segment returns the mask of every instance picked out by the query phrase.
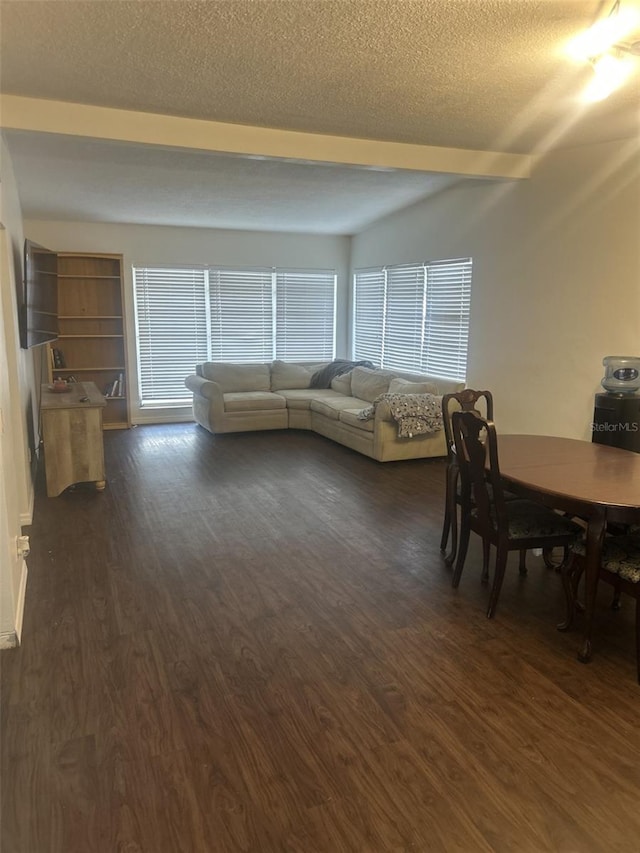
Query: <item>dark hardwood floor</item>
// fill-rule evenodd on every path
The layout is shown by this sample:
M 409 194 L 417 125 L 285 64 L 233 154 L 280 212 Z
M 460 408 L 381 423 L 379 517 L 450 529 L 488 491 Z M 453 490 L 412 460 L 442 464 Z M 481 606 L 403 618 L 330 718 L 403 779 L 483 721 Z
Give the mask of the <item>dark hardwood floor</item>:
M 619 613 L 609 610 L 610 589 L 602 589 L 598 606 L 595 657 L 588 667 L 577 662 L 579 633 L 559 634 L 554 627 L 563 611 L 559 576 L 529 555 L 529 576 L 520 578 L 512 557 L 495 621 L 485 619 L 488 590 L 480 584 L 481 548 L 473 541 L 459 590 L 454 591 L 439 551 L 445 466 L 442 460 L 379 464 L 309 432 L 274 432 L 214 437 L 192 424 L 145 427 L 105 434 L 108 485 L 102 494 L 82 485 L 50 500 L 38 482 L 22 647 L 2 653 L 2 853 L 225 853 L 233 851 L 316 853 L 381 853 L 385 851 L 623 852 L 640 850 L 640 689 L 635 679 L 633 605 L 627 600 Z

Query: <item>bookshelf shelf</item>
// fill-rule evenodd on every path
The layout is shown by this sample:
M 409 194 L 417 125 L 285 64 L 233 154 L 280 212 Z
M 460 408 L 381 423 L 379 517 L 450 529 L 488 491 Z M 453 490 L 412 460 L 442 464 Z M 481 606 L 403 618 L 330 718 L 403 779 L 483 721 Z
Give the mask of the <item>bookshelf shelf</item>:
M 109 404 L 104 410 L 103 429 L 131 427 L 129 408 L 123 286 L 122 255 L 87 253 L 58 253 L 58 304 L 59 338 L 51 345 L 50 378 L 77 376 L 79 381 L 93 381 L 104 395 Z M 124 390 L 111 398 L 104 393 L 114 387 L 119 379 Z
M 91 366 L 83 367 L 73 366 L 75 367 L 53 368 L 52 373 L 70 373 L 88 371 L 96 372 L 101 371 L 114 371 L 123 372 L 125 368 L 122 366 Z
M 95 279 L 102 280 L 102 279 L 118 281 L 121 279 L 120 275 L 103 275 L 81 274 L 64 274 L 58 273 L 58 279 L 84 279 L 86 280 L 91 279 Z

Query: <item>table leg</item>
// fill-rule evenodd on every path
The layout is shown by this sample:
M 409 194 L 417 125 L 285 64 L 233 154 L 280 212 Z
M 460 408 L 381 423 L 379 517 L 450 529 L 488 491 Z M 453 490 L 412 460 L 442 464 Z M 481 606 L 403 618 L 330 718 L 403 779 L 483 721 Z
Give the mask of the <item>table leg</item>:
M 585 575 L 585 630 L 582 647 L 578 653 L 578 659 L 586 664 L 591 658 L 592 653 L 591 634 L 602 553 L 602 545 L 606 523 L 606 507 L 597 507 L 589 519 L 586 538 Z

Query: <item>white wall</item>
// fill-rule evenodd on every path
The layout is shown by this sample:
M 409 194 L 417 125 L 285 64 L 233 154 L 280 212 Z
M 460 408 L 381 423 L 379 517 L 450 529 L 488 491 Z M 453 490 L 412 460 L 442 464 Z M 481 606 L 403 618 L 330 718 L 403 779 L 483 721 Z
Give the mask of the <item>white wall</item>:
M 30 523 L 33 500 L 33 491 L 30 468 L 28 436 L 35 422 L 34 406 L 32 400 L 36 399 L 33 368 L 34 354 L 30 351 L 20 349 L 16 287 L 22 287 L 22 264 L 24 235 L 21 209 L 10 156 L 4 141 L 0 138 L 0 221 L 8 236 L 8 266 L 1 283 L 7 358 L 9 390 L 13 402 L 18 401 L 19 405 L 12 405 L 12 422 L 16 444 L 16 464 L 17 498 L 23 523 Z
M 17 538 L 21 533 L 21 525 L 31 523 L 34 493 L 29 464 L 28 429 L 33 409 L 31 402 L 33 393 L 32 352 L 19 349 L 19 338 L 16 283 L 23 281 L 21 264 L 23 237 L 21 210 L 10 157 L 4 142 L 0 137 L 0 281 L 0 566 L 0 647 L 14 644 L 19 639 L 26 580 L 26 564 L 16 549 Z
M 132 420 L 137 423 L 173 420 L 180 417 L 191 419 L 191 409 L 177 410 L 141 410 L 137 402 L 132 267 L 140 265 L 220 264 L 230 266 L 260 266 L 336 268 L 338 276 L 337 317 L 337 355 L 345 355 L 347 351 L 348 272 L 350 239 L 342 236 L 325 236 L 152 226 L 59 222 L 26 220 L 25 235 L 52 250 L 118 253 L 124 255 L 125 301 L 127 315 L 129 372 L 131 379 Z
M 496 421 L 502 431 L 543 434 L 590 439 L 594 394 L 601 391 L 602 358 L 607 355 L 640 355 L 640 139 L 556 151 L 540 160 L 531 179 L 522 182 L 454 189 L 387 217 L 352 239 L 352 267 L 471 256 L 473 265 L 470 347 L 467 384 L 494 392 Z

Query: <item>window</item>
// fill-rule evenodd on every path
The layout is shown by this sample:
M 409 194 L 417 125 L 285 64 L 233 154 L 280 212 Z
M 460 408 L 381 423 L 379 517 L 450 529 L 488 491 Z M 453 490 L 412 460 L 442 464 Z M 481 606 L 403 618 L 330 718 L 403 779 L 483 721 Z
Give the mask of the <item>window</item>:
M 138 362 L 138 379 L 141 403 L 148 403 L 153 401 L 174 403 L 191 400 L 191 395 L 183 383 L 186 376 L 194 372 L 195 364 L 208 359 L 208 332 L 206 306 L 206 278 L 204 269 L 176 269 L 146 268 L 134 270 L 134 283 Z
M 211 355 L 205 360 L 256 363 L 269 361 L 272 357 L 274 336 L 273 317 L 272 270 L 213 270 L 209 271 L 210 296 L 209 300 L 211 331 Z
M 353 357 L 358 360 L 367 359 L 382 367 L 421 372 L 461 381 L 466 378 L 472 264 L 471 258 L 357 270 L 354 275 L 354 302 Z
M 142 405 L 186 405 L 192 397 L 184 385 L 184 378 L 202 361 L 266 362 L 278 358 L 290 360 L 331 360 L 335 355 L 335 315 L 336 275 L 334 270 L 291 270 L 267 268 L 234 269 L 203 267 L 197 268 L 133 268 L 140 398 Z
M 386 274 L 384 269 L 357 270 L 354 276 L 354 358 L 358 360 L 368 360 L 377 365 L 381 365 L 383 360 L 383 342 L 385 334 L 385 308 Z
M 277 270 L 276 275 L 276 326 L 275 357 L 282 360 L 323 361 L 334 359 L 335 352 L 335 273 L 309 270 Z

